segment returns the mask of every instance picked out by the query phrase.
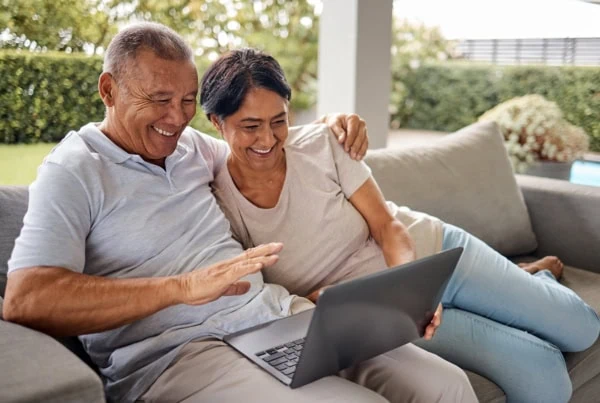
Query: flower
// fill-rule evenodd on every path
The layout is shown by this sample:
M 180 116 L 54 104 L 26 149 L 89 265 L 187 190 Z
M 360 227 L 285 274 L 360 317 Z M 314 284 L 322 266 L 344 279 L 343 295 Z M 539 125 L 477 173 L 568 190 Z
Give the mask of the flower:
M 583 129 L 569 123 L 564 119 L 561 111 L 557 104 L 546 99 L 540 95 L 529 95 L 521 97 L 516 97 L 500 104 L 486 112 L 480 117 L 478 121 L 493 121 L 497 123 L 505 139 L 505 145 L 515 172 L 524 172 L 530 165 L 539 160 L 563 162 L 571 162 L 580 157 L 589 149 L 589 138 Z

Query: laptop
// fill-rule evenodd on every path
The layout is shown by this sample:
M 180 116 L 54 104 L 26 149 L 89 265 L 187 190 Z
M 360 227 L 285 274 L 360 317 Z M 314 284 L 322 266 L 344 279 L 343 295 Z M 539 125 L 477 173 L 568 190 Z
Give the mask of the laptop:
M 427 326 L 430 322 L 462 252 L 462 248 L 455 248 L 396 267 L 326 288 L 319 298 L 316 308 L 237 332 L 225 337 L 224 341 L 280 381 L 292 388 L 299 387 L 326 376 L 332 375 L 355 364 L 386 352 L 422 337 Z

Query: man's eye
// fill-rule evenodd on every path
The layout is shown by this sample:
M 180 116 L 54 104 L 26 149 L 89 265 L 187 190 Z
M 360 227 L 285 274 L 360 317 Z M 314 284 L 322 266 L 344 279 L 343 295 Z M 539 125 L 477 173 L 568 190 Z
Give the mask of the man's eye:
M 188 104 L 194 104 L 196 103 L 196 99 L 185 99 L 184 98 L 183 103 Z
M 278 120 L 274 122 L 273 121 L 273 125 L 278 126 L 282 125 L 286 123 L 286 120 L 284 119 L 280 120 Z
M 157 99 L 159 100 L 155 100 L 155 102 L 161 104 L 161 105 L 165 105 L 169 103 L 171 101 L 168 99 Z
M 256 125 L 253 125 L 249 126 L 244 126 L 243 128 L 246 130 L 251 131 L 255 131 L 260 126 Z

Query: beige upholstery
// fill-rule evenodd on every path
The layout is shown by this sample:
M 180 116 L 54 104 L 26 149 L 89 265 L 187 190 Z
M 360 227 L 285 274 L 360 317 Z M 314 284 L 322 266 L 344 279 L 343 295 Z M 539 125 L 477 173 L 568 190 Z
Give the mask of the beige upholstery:
M 471 125 L 428 146 L 401 150 L 377 150 L 369 152 L 365 160 L 372 170 L 374 176 L 387 199 L 419 211 L 423 211 L 463 228 L 477 236 L 502 253 L 508 255 L 531 253 L 536 247 L 536 241 L 525 204 L 517 186 L 503 143 L 502 137 L 495 123 L 485 122 Z
M 598 241 L 600 237 L 600 221 L 598 213 L 600 189 L 581 186 L 554 180 L 522 176 L 515 179 L 499 132 L 494 123 L 476 123 L 429 145 L 399 150 L 376 150 L 368 153 L 366 160 L 387 200 L 436 216 L 447 222 L 457 225 L 476 235 L 506 256 L 529 255 L 531 260 L 541 255 L 554 254 L 564 259 L 567 264 L 575 264 L 584 270 L 566 267 L 562 282 L 576 292 L 600 313 L 600 278 L 598 262 Z M 572 403 L 600 402 L 600 343 L 583 352 L 564 354 L 573 384 Z M 466 371 L 481 403 L 500 403 L 506 400 L 503 392 L 493 383 L 479 375 Z M 536 238 L 540 240 L 540 250 L 536 250 L 537 242 Z

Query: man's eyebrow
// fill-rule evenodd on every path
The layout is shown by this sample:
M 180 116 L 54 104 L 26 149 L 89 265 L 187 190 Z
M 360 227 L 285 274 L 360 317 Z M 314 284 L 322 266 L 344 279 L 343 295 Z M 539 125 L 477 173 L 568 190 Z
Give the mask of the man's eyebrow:
M 151 93 L 148 95 L 152 98 L 156 98 L 169 97 L 173 96 L 173 92 L 165 91 L 158 91 L 156 92 Z M 192 96 L 196 97 L 198 93 L 198 91 L 192 91 L 185 95 L 186 97 L 188 96 Z
M 171 92 L 163 91 L 156 91 L 158 92 L 153 92 L 148 95 L 152 98 L 167 97 L 173 96 Z

